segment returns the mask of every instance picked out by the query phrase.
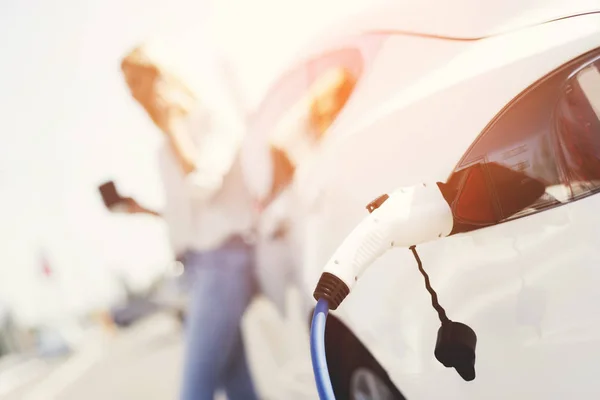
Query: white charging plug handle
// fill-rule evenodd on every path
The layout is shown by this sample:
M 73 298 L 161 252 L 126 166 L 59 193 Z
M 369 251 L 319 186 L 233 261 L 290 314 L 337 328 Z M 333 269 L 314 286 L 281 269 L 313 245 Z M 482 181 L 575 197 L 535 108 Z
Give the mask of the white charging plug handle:
M 346 238 L 327 263 L 323 272 L 333 274 L 345 283 L 350 290 L 366 269 L 390 248 L 395 247 L 408 247 L 430 241 L 447 236 L 451 233 L 453 226 L 452 211 L 439 189 L 438 184 L 421 184 L 410 187 L 401 188 L 394 191 L 384 203 L 365 218 Z

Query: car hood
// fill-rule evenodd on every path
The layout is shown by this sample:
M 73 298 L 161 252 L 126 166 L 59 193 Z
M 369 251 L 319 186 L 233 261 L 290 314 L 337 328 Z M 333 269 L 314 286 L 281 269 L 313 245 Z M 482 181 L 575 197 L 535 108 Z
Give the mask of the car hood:
M 345 22 L 349 29 L 364 31 L 396 31 L 405 33 L 461 39 L 478 39 L 492 36 L 526 27 L 573 16 L 600 11 L 600 6 L 597 0 L 515 0 L 488 2 L 477 0 L 460 0 L 450 1 L 428 0 L 410 1 L 402 0 L 379 6 L 359 15 L 350 23 Z

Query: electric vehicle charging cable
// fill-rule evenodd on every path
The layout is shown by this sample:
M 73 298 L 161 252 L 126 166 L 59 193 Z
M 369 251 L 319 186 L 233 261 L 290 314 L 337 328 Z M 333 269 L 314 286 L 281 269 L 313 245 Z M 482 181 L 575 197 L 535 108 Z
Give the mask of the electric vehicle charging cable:
M 412 250 L 419 264 L 419 269 L 423 273 L 421 262 L 416 253 L 416 245 L 447 236 L 451 233 L 454 223 L 452 211 L 438 184 L 423 184 L 398 189 L 390 195 L 382 195 L 369 204 L 367 208 L 370 214 L 365 217 L 346 238 L 334 253 L 325 266 L 313 294 L 317 302 L 311 326 L 311 355 L 316 386 L 321 400 L 336 400 L 328 370 L 325 349 L 325 335 L 326 321 L 329 310 L 336 310 L 350 292 L 364 271 L 388 250 L 394 247 L 403 247 Z M 474 352 L 476 340 L 475 333 L 466 325 L 448 320 L 437 300 L 437 296 L 430 286 L 428 277 L 425 273 L 426 285 L 432 296 L 432 301 L 439 314 L 442 325 L 438 333 L 435 357 L 447 367 L 454 367 L 465 380 L 472 380 L 474 376 Z
M 335 398 L 328 370 L 325 349 L 325 335 L 326 321 L 329 309 L 328 303 L 326 299 L 320 298 L 316 305 L 312 322 L 310 339 L 312 364 L 318 393 L 321 400 L 335 400 Z

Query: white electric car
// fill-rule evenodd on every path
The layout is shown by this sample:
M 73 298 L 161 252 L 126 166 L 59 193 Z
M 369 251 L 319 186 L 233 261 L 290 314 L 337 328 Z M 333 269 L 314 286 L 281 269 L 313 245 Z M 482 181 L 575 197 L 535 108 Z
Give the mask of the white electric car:
M 477 333 L 475 380 L 466 383 L 453 369 L 442 366 L 433 355 L 440 323 L 412 252 L 402 247 L 385 252 L 364 274 L 338 309 L 331 313 L 327 323 L 327 358 L 337 399 L 527 399 L 600 398 L 600 320 L 600 189 L 600 0 L 510 0 L 498 2 L 421 0 L 381 6 L 321 38 L 273 85 L 258 109 L 244 155 L 252 193 L 266 200 L 283 174 L 288 174 L 280 194 L 287 197 L 290 220 L 287 234 L 306 305 L 314 306 L 313 291 L 327 261 L 353 228 L 369 213 L 365 207 L 374 199 L 397 188 L 442 181 L 455 218 L 451 235 L 417 246 L 424 268 L 449 318 L 469 325 Z M 268 150 L 268 139 L 288 110 L 310 91 L 312 82 L 336 65 L 353 72 L 357 80 L 350 98 L 309 155 L 286 169 Z

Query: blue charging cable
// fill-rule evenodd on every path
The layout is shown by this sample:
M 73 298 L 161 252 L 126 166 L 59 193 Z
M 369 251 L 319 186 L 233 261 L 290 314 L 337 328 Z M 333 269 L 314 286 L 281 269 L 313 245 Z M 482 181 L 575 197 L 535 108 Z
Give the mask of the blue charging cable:
M 310 338 L 312 365 L 316 384 L 320 400 L 335 400 L 334 394 L 328 370 L 325 349 L 325 333 L 326 321 L 329 309 L 328 301 L 322 298 L 318 300 L 313 316 Z

